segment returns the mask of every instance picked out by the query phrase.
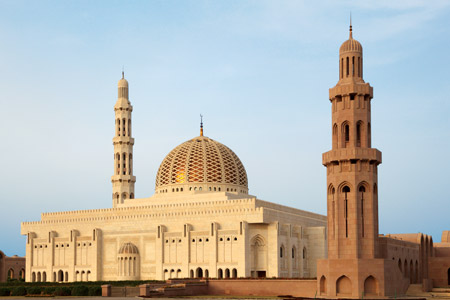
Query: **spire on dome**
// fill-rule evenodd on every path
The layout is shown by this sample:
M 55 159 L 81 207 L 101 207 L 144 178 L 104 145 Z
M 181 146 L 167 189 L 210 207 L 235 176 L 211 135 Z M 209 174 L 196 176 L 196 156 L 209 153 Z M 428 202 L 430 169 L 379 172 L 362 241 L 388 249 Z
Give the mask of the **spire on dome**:
M 124 79 L 124 65 L 122 68 L 122 79 Z
M 200 114 L 201 121 L 200 126 L 200 136 L 203 136 L 203 123 L 202 119 L 203 121 L 203 116 Z
M 349 34 L 349 39 L 353 39 L 352 34 L 352 20 L 351 11 L 350 13 L 350 19 Z

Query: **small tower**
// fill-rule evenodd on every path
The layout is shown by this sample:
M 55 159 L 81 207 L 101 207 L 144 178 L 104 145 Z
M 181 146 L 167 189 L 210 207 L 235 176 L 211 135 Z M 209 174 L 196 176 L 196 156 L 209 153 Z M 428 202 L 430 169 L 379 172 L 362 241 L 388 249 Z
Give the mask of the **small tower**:
M 128 98 L 128 82 L 124 77 L 124 72 L 122 72 L 122 77 L 118 83 L 118 99 L 114 107 L 115 115 L 115 135 L 113 139 L 114 151 L 114 174 L 111 178 L 113 189 L 113 207 L 117 207 L 118 204 L 122 204 L 127 199 L 134 199 L 135 192 L 134 189 L 136 178 L 133 174 L 133 152 L 134 138 L 132 138 L 132 129 L 131 115 L 133 108 Z
M 339 51 L 339 81 L 329 92 L 332 115 L 332 150 L 323 154 L 322 162 L 327 169 L 328 260 L 318 260 L 318 289 L 323 296 L 360 298 L 363 294 L 377 296 L 393 294 L 393 287 L 385 270 L 395 267 L 390 260 L 381 259 L 378 238 L 378 193 L 377 168 L 381 161 L 381 151 L 371 147 L 371 103 L 373 95 L 373 88 L 363 80 L 363 53 L 361 44 L 353 38 L 352 27 L 350 23 L 349 39 L 342 44 Z

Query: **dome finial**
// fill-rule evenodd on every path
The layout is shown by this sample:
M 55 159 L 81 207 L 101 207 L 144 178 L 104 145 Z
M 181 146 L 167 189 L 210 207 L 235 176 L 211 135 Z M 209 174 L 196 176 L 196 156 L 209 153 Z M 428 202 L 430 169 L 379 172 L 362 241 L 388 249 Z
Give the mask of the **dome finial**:
M 122 79 L 124 79 L 124 65 L 122 68 Z
M 200 127 L 200 136 L 203 136 L 203 117 L 201 113 L 200 116 L 201 120 Z
M 354 38 L 352 36 L 352 16 L 350 11 L 350 19 L 349 34 L 349 39 L 350 39 Z

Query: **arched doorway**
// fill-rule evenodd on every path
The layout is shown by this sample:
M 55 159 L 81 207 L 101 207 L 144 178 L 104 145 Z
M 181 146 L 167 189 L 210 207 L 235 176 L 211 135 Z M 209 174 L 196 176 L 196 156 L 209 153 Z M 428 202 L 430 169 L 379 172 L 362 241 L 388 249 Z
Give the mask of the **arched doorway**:
M 237 278 L 237 269 L 234 268 L 232 271 L 232 278 Z
M 258 234 L 252 238 L 251 241 L 250 258 L 251 256 L 251 276 L 255 278 L 262 278 L 266 277 L 267 263 L 267 246 L 264 239 L 261 235 Z
M 58 273 L 58 282 L 63 282 L 64 280 L 64 275 L 62 270 L 59 270 Z
M 41 272 L 38 272 L 37 275 L 37 282 L 41 282 Z
M 227 269 L 225 269 L 225 278 L 230 278 L 230 271 L 227 267 Z
M 190 270 L 190 278 L 194 278 L 194 270 Z
M 42 274 L 42 282 L 47 282 L 47 278 L 45 270 Z
M 327 286 L 326 277 L 324 276 L 322 276 L 320 280 L 320 295 L 326 295 L 327 293 Z
M 209 272 L 206 268 L 205 271 L 205 278 L 209 278 Z
M 218 278 L 221 279 L 223 278 L 223 270 L 222 269 L 218 269 Z
M 196 277 L 199 278 L 203 278 L 203 270 L 201 268 L 197 268 L 196 271 Z
M 376 279 L 372 276 L 368 276 L 370 277 L 367 277 L 364 283 L 364 294 L 367 295 L 378 295 L 378 283 Z
M 343 275 L 337 280 L 336 285 L 336 292 L 338 296 L 341 295 L 351 295 L 352 293 L 352 285 L 351 281 L 347 276 Z

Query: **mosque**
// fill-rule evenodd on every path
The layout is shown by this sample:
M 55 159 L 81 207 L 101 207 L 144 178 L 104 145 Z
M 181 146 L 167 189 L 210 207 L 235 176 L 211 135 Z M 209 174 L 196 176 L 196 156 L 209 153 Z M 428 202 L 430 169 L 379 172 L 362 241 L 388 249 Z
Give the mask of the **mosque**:
M 424 291 L 436 286 L 450 286 L 450 231 L 443 231 L 441 243 L 433 243 L 432 237 L 425 234 L 378 234 L 378 167 L 382 161 L 382 153 L 371 145 L 371 103 L 374 89 L 363 80 L 363 57 L 361 44 L 353 38 L 351 25 L 349 39 L 342 44 L 339 51 L 339 81 L 329 92 L 332 116 L 332 149 L 323 154 L 323 164 L 327 170 L 327 216 L 320 215 L 262 200 L 249 194 L 246 170 L 239 158 L 230 148 L 204 135 L 202 125 L 199 135 L 175 147 L 163 160 L 157 173 L 154 196 L 135 200 L 134 191 L 136 178 L 133 174 L 132 106 L 128 98 L 129 85 L 123 74 L 118 84 L 118 99 L 115 105 L 114 172 L 112 178 L 112 208 L 49 213 L 42 213 L 40 221 L 22 223 L 21 233 L 26 236 L 26 281 L 89 281 L 140 280 L 178 278 L 265 278 L 317 278 L 317 294 L 322 297 L 345 297 L 356 298 L 362 295 L 389 296 L 404 294 L 411 284 L 422 284 Z

